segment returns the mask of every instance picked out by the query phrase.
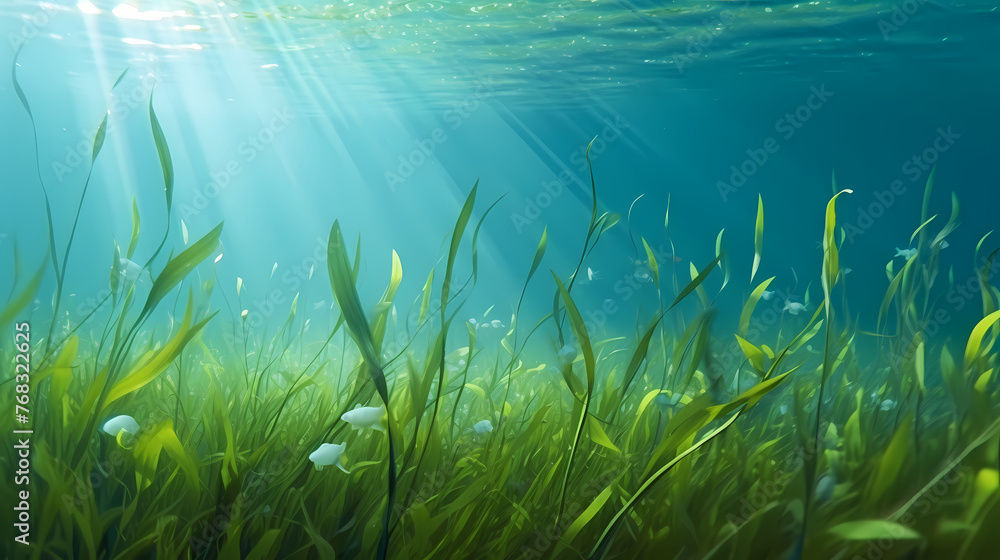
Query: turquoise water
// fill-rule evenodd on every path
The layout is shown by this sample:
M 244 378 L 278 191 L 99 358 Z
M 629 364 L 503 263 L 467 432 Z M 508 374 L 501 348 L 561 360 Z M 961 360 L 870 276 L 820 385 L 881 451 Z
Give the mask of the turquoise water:
M 822 207 L 830 193 L 831 172 L 855 192 L 841 212 L 863 227 L 847 254 L 860 298 L 864 284 L 883 279 L 882 267 L 915 227 L 928 164 L 910 161 L 932 147 L 941 127 L 956 137 L 938 157 L 938 196 L 946 207 L 948 190 L 961 197 L 964 226 L 956 232 L 955 247 L 969 247 L 989 228 L 999 202 L 994 165 L 1000 111 L 994 101 L 1000 88 L 998 9 L 989 3 L 922 3 L 903 23 L 890 2 L 731 2 L 699 3 L 569 2 L 469 3 L 73 2 L 5 2 L 0 31 L 12 41 L 27 36 L 17 72 L 37 113 L 41 176 L 64 202 L 53 205 L 57 236 L 66 234 L 88 168 L 85 155 L 104 110 L 111 110 L 106 151 L 95 167 L 69 270 L 78 294 L 100 291 L 105 271 L 87 264 L 92 258 L 108 261 L 108 238 L 126 243 L 131 231 L 131 197 L 152 216 L 163 208 L 146 107 L 151 93 L 176 159 L 176 215 L 195 236 L 226 220 L 220 276 L 261 289 L 274 265 L 288 299 L 299 289 L 292 267 L 307 260 L 333 219 L 340 219 L 349 237 L 363 233 L 367 256 L 397 250 L 407 268 L 424 271 L 437 259 L 445 228 L 477 178 L 485 201 L 506 194 L 484 226 L 482 238 L 484 302 L 510 305 L 515 292 L 543 226 L 551 226 L 554 257 L 574 260 L 591 201 L 583 151 L 595 135 L 594 161 L 602 208 L 624 213 L 638 195 L 631 220 L 635 232 L 659 232 L 670 193 L 674 212 L 672 234 L 682 259 L 710 256 L 717 231 L 726 227 L 738 268 L 749 268 L 756 194 L 761 193 L 769 210 L 767 276 L 813 275 L 818 268 Z M 37 250 L 44 241 L 44 208 L 36 175 L 30 125 L 8 81 L 1 85 L 7 131 L 2 145 L 7 173 L 2 220 L 4 233 Z M 593 266 L 605 279 L 627 274 L 633 250 L 625 228 L 618 227 Z M 897 179 L 907 191 L 873 221 L 858 215 Z M 778 149 L 762 165 L 748 162 L 770 137 Z M 389 257 L 365 262 L 372 279 L 387 273 Z M 959 276 L 971 275 L 967 249 L 955 262 Z M 744 184 L 740 184 L 730 165 L 754 171 Z M 156 244 L 148 237 L 137 253 L 148 256 Z M 109 87 L 125 68 L 129 72 L 112 94 Z M 814 87 L 828 92 L 808 107 Z M 559 193 L 550 203 L 544 185 Z
M 934 324 L 936 340 L 964 340 L 982 313 L 972 251 L 983 236 L 1000 225 L 1000 58 L 1000 3 L 979 1 L 669 2 L 637 1 L 389 2 L 222 0 L 5 0 L 0 8 L 0 33 L 10 45 L 0 51 L 0 67 L 12 67 L 34 115 L 33 127 L 8 74 L 0 83 L 4 135 L 0 136 L 0 262 L 6 263 L 0 293 L 14 292 L 48 256 L 47 191 L 59 262 L 72 232 L 56 326 L 68 334 L 108 295 L 115 243 L 124 251 L 133 233 L 133 198 L 142 217 L 142 233 L 131 260 L 142 266 L 168 235 L 156 269 L 224 221 L 220 243 L 183 289 L 218 283 L 207 305 L 221 312 L 205 333 L 229 342 L 242 324 L 269 337 L 283 325 L 296 295 L 305 338 L 323 341 L 337 317 L 326 262 L 331 223 L 338 219 L 351 249 L 359 235 L 364 245 L 357 290 L 367 306 L 383 294 L 396 250 L 405 275 L 396 301 L 400 318 L 421 293 L 427 273 L 447 256 L 449 235 L 473 184 L 479 187 L 470 230 L 495 200 L 478 236 L 478 280 L 458 318 L 502 321 L 478 331 L 487 356 L 497 356 L 543 230 L 549 241 L 544 263 L 525 295 L 521 321 L 531 326 L 552 309 L 551 270 L 565 280 L 576 267 L 592 210 L 589 148 L 599 211 L 622 215 L 587 260 L 573 293 L 592 338 L 634 337 L 660 303 L 652 285 L 635 281 L 632 259 L 646 260 L 643 238 L 681 285 L 663 284 L 667 302 L 714 257 L 721 229 L 732 285 L 717 296 L 719 278 L 710 292 L 722 332 L 736 322 L 749 292 L 758 196 L 765 209 L 763 257 L 753 283 L 771 277 L 779 302 L 805 303 L 810 315 L 822 302 L 821 273 L 824 208 L 837 189 L 854 190 L 837 201 L 844 286 L 856 330 L 873 332 L 887 286 L 886 265 L 911 244 L 932 168 L 934 229 L 945 225 L 954 195 L 960 203 L 960 221 L 936 265 L 953 283 L 939 301 L 949 320 Z M 170 147 L 174 170 L 172 212 L 167 224 L 163 173 L 149 125 L 152 105 Z M 52 314 L 56 276 L 47 273 L 23 315 L 43 325 Z M 527 365 L 555 360 L 555 330 L 535 339 L 539 356 Z M 106 114 L 108 131 L 101 155 L 90 165 L 94 134 Z M 151 323 L 173 329 L 183 304 Z M 102 325 L 87 324 L 77 334 L 98 340 Z M 456 276 L 472 272 L 465 244 Z

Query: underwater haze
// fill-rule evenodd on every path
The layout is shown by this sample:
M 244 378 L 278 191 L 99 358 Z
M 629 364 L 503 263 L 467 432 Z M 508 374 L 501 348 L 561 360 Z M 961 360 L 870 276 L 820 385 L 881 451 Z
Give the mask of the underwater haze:
M 0 213 L 0 355 L 5 444 L 0 454 L 3 558 L 185 559 L 634 558 L 986 558 L 1000 542 L 1000 410 L 999 291 L 1000 7 L 998 3 L 918 0 L 848 2 L 560 0 L 513 1 L 5 0 L 0 7 L 2 117 Z

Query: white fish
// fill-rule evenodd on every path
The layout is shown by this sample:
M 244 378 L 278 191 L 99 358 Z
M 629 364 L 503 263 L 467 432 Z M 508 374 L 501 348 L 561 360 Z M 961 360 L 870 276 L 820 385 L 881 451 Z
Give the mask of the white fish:
M 804 304 L 796 302 L 786 301 L 783 311 L 787 311 L 793 315 L 798 315 L 802 311 L 806 310 Z
M 599 271 L 596 271 L 589 267 L 587 269 L 587 276 L 589 281 L 593 281 L 600 278 Z
M 468 322 L 474 326 L 476 326 L 478 323 L 476 319 L 474 318 L 469 318 Z
M 490 324 L 491 324 L 493 328 L 501 328 L 506 326 L 499 320 L 497 319 L 493 320 L 492 320 Z
M 132 283 L 139 279 L 141 268 L 138 264 L 126 258 L 120 258 L 119 263 L 120 268 L 119 269 L 120 274 L 126 283 Z
M 788 410 L 788 405 L 782 404 L 784 405 L 780 405 L 779 410 L 779 411 L 782 415 L 787 414 Z
M 351 424 L 353 430 L 360 430 L 366 428 L 371 428 L 380 431 L 386 431 L 381 423 L 386 411 L 381 407 L 362 407 L 358 404 L 354 409 L 343 414 L 341 418 L 342 420 Z
M 221 261 L 223 257 L 223 253 L 221 253 L 215 258 L 214 263 L 216 264 Z
M 241 313 L 241 318 L 245 319 L 248 315 L 248 311 L 247 309 L 243 309 Z
M 890 399 L 886 399 L 880 402 L 879 407 L 881 411 L 888 411 L 894 409 L 896 406 L 896 402 Z
M 479 325 L 479 327 L 484 328 L 488 328 L 491 326 L 490 322 L 483 322 L 483 323 Z
M 239 295 L 243 288 L 243 281 L 242 277 L 237 277 L 237 295 Z
M 493 426 L 490 420 L 487 419 L 476 423 L 473 427 L 477 434 L 481 434 L 488 433 L 493 431 Z
M 917 252 L 917 249 L 901 249 L 896 246 L 896 253 L 893 257 L 902 257 L 908 260 L 916 256 Z
M 575 360 L 577 354 L 577 350 L 572 346 L 567 344 L 558 352 L 558 360 L 561 366 L 565 367 L 567 365 L 571 363 Z
M 139 432 L 140 428 L 137 422 L 131 416 L 125 415 L 120 415 L 108 420 L 101 428 L 104 432 L 112 436 L 117 436 L 122 430 L 128 434 L 133 436 Z
M 772 299 L 775 293 L 774 291 L 768 291 L 766 290 L 762 292 L 762 296 L 761 296 L 763 300 L 768 301 Z
M 346 442 L 339 444 L 332 444 L 324 443 L 315 451 L 309 455 L 309 460 L 313 462 L 317 471 L 320 471 L 325 466 L 335 465 L 344 472 L 350 474 L 343 466 Z

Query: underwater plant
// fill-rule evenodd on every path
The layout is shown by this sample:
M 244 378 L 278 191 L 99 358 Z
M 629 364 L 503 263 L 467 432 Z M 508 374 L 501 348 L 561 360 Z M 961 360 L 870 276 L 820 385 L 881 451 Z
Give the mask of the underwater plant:
M 362 251 L 360 238 L 351 250 L 336 220 L 327 240 L 329 290 L 339 312 L 323 336 L 307 334 L 294 297 L 284 326 L 270 336 L 233 317 L 241 336 L 227 341 L 211 307 L 222 224 L 166 258 L 174 174 L 170 151 L 150 98 L 148 116 L 166 193 L 167 231 L 146 264 L 132 262 L 140 235 L 140 214 L 133 199 L 133 231 L 125 252 L 113 239 L 106 301 L 63 333 L 50 323 L 33 344 L 31 390 L 36 397 L 32 470 L 38 494 L 30 553 L 37 558 L 437 558 L 841 558 L 851 556 L 981 558 L 997 548 L 1000 517 L 1000 356 L 994 347 L 1000 332 L 1000 293 L 990 282 L 997 250 L 981 258 L 985 234 L 973 253 L 983 310 L 957 353 L 925 329 L 954 278 L 941 286 L 939 254 L 957 223 L 958 205 L 954 197 L 950 220 L 931 238 L 933 172 L 926 183 L 921 225 L 887 270 L 887 288 L 879 309 L 863 314 L 877 326 L 867 332 L 849 311 L 840 259 L 845 235 L 837 220 L 837 200 L 852 193 L 835 185 L 822 222 L 821 303 L 778 301 L 768 279 L 754 283 L 764 254 L 764 199 L 758 198 L 752 268 L 735 324 L 723 323 L 714 310 L 719 292 L 737 289 L 721 231 L 713 251 L 680 268 L 660 266 L 646 236 L 635 247 L 633 276 L 657 291 L 657 308 L 639 311 L 634 336 L 596 337 L 582 318 L 577 278 L 598 278 L 587 259 L 621 215 L 598 210 L 597 183 L 587 150 L 592 206 L 584 242 L 573 269 L 544 272 L 549 229 L 543 229 L 511 318 L 456 321 L 478 278 L 478 235 L 494 204 L 472 225 L 479 182 L 472 187 L 450 233 L 444 265 L 428 271 L 420 295 L 405 313 L 417 326 L 400 325 L 395 308 L 404 266 L 393 250 L 385 291 L 376 302 L 363 302 L 357 288 Z M 15 320 L 35 296 L 50 263 L 56 282 L 53 317 L 57 317 L 75 225 L 59 260 L 49 212 L 49 256 L 0 310 L 0 328 Z M 552 291 L 552 310 L 521 309 L 531 281 Z M 767 311 L 790 320 L 761 328 L 755 319 Z M 472 267 L 467 277 L 456 278 L 463 245 Z M 480 328 L 501 336 L 496 344 L 480 342 Z M 16 351 L 6 338 L 0 356 L 8 364 Z M 95 138 L 92 165 L 104 140 L 104 121 Z M 32 112 L 13 71 L 15 89 L 29 117 Z M 528 342 L 551 334 L 549 352 Z M 214 275 L 199 283 L 191 274 L 209 267 Z M 0 456 L 4 469 L 14 464 L 10 452 Z M 148 294 L 137 280 L 149 273 Z M 0 493 L 13 502 L 11 486 Z

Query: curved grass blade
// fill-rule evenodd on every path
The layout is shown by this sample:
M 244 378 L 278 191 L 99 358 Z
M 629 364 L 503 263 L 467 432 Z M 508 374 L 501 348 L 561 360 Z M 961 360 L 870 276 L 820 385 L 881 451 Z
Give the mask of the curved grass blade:
M 660 284 L 659 269 L 655 254 L 645 239 L 641 237 L 642 243 L 647 256 L 647 261 L 651 272 L 652 272 L 655 284 L 658 288 Z
M 552 273 L 567 312 L 567 316 L 571 327 L 583 353 L 588 386 L 581 415 L 576 430 L 573 443 L 568 457 L 566 469 L 560 489 L 556 519 L 556 525 L 559 525 L 565 505 L 566 491 L 575 456 L 587 418 L 590 401 L 595 379 L 595 359 L 586 326 L 573 300 L 568 291 L 553 271 Z
M 1000 320 L 1000 311 L 995 311 L 981 320 L 973 330 L 969 337 L 964 356 L 964 362 L 963 366 L 966 371 L 970 370 L 975 362 L 983 352 L 982 347 L 982 342 L 987 330 L 991 328 L 993 324 Z M 993 341 L 984 350 L 988 352 Z
M 145 319 L 155 306 L 187 276 L 195 267 L 212 254 L 218 245 L 219 240 L 223 227 L 223 223 L 219 223 L 215 228 L 174 258 L 170 260 L 154 282 L 138 321 Z
M 738 334 L 745 337 L 748 331 L 750 320 L 757 304 L 763 295 L 765 290 L 774 279 L 773 276 L 760 284 L 751 294 L 748 300 L 741 311 L 738 327 Z
M 335 221 L 332 227 L 328 244 L 328 269 L 332 290 L 340 308 L 349 333 L 360 351 L 368 372 L 387 411 L 391 410 L 388 387 L 379 356 L 376 352 L 372 334 L 355 286 L 354 271 L 349 261 L 339 221 Z M 393 416 L 390 411 L 387 432 L 389 452 L 387 503 L 383 518 L 383 525 L 376 558 L 380 560 L 387 558 L 391 520 L 395 499 L 397 481 L 396 464 L 396 449 L 393 437 L 394 427 Z
M 31 122 L 36 162 L 36 172 L 39 184 L 42 189 L 45 204 L 49 243 L 49 254 L 56 277 L 57 284 L 61 283 L 62 277 L 58 262 L 58 256 L 55 245 L 55 238 L 50 199 L 41 176 L 41 167 L 39 157 L 37 127 L 30 105 L 17 78 L 18 61 L 23 47 L 23 42 L 15 52 L 11 68 L 12 82 L 16 93 Z
M 665 313 L 673 308 L 689 295 L 692 292 L 699 287 L 704 280 L 719 263 L 723 257 L 723 254 L 717 257 L 705 268 L 677 295 L 672 303 L 664 312 Z
M 446 271 L 441 293 L 441 299 L 442 303 L 441 308 L 442 316 L 444 316 L 446 304 L 449 300 L 449 296 L 451 289 L 451 281 L 453 272 L 454 264 L 462 237 L 471 215 L 478 187 L 478 179 L 469 194 L 465 202 L 454 229 L 450 245 L 448 259 L 446 265 Z
M 133 196 L 132 213 L 132 233 L 130 242 L 126 256 L 128 259 L 132 259 L 137 245 L 140 229 L 140 217 L 135 196 Z
M 754 242 L 755 248 L 753 264 L 752 266 L 751 281 L 752 282 L 758 269 L 761 260 L 763 241 L 763 208 L 762 197 L 759 193 L 758 198 L 758 207 L 755 225 Z
M 153 106 L 153 96 L 151 92 L 149 103 L 149 114 L 152 134 L 161 168 L 165 189 L 166 211 L 166 228 L 160 244 L 146 263 L 144 268 L 148 268 L 159 254 L 165 245 L 171 227 L 172 204 L 174 185 L 174 173 L 169 146 Z

